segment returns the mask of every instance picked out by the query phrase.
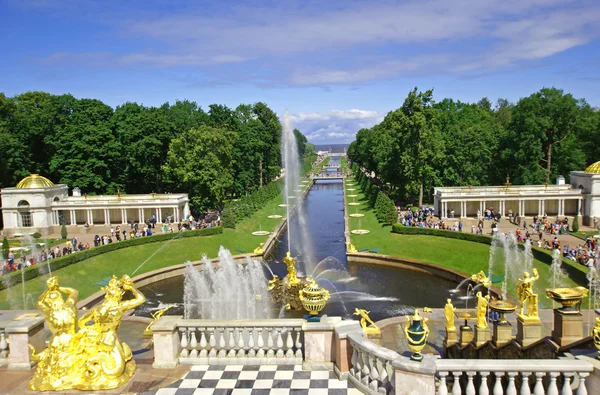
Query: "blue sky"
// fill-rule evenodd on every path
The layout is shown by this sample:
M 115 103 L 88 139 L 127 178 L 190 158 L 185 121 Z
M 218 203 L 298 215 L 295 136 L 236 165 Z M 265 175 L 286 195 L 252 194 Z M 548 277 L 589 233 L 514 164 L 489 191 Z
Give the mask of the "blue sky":
M 130 100 L 153 106 L 183 98 L 195 101 L 204 107 L 214 102 L 234 107 L 241 103 L 265 102 L 279 114 L 288 109 L 295 125 L 316 144 L 352 142 L 356 130 L 380 122 L 387 112 L 400 106 L 408 91 L 416 86 L 422 90 L 434 88 L 436 101 L 447 97 L 474 102 L 481 98 L 517 100 L 544 87 L 555 86 L 586 100 L 594 106 L 600 106 L 600 0 L 546 0 L 316 1 L 224 1 L 0 0 L 0 35 L 1 39 L 0 90 L 10 96 L 33 89 L 99 99 L 114 107 Z

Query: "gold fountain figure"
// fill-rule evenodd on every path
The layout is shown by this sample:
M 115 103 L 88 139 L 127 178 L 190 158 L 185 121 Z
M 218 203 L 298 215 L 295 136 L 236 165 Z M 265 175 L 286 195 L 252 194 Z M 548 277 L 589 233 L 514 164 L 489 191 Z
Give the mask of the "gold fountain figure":
M 356 253 L 358 252 L 355 246 L 349 242 L 346 242 L 346 249 L 347 253 Z
M 290 252 L 288 251 L 285 258 L 283 258 L 283 263 L 286 264 L 288 273 L 287 277 L 288 283 L 288 287 L 291 287 L 300 284 L 300 280 L 297 277 L 297 273 L 295 267 L 295 261 L 291 256 Z
M 380 330 L 376 324 L 372 321 L 368 315 L 371 312 L 364 309 L 355 308 L 355 312 L 353 314 L 361 317 L 360 322 L 361 328 L 362 326 L 363 332 L 367 335 L 380 335 Z
M 40 354 L 37 368 L 28 389 L 40 391 L 60 391 L 68 389 L 89 390 L 98 390 L 113 389 L 125 384 L 134 373 L 136 365 L 132 358 L 132 352 L 128 345 L 120 341 L 117 334 L 123 314 L 145 302 L 145 297 L 135 288 L 130 277 L 125 275 L 119 280 L 114 276 L 103 290 L 107 293 L 102 304 L 86 313 L 77 322 L 77 312 L 75 307 L 77 296 L 77 290 L 58 286 L 58 280 L 55 276 L 47 281 L 48 290 L 41 295 L 38 304 L 52 333 L 52 337 L 48 348 Z M 123 301 L 122 297 L 127 290 L 134 295 L 133 299 Z M 63 301 L 63 293 L 68 295 L 67 300 Z M 80 330 L 75 332 L 75 322 Z
M 454 332 L 456 331 L 455 320 L 455 315 L 456 307 L 454 307 L 452 303 L 450 298 L 448 298 L 446 304 L 444 308 L 444 314 L 446 322 L 446 331 L 449 332 Z
M 539 275 L 537 269 L 533 268 L 533 277 L 528 272 L 524 272 L 523 279 L 519 279 L 517 283 L 517 294 L 520 304 L 520 310 L 519 317 L 526 321 L 535 321 L 539 320 L 538 313 L 538 295 L 533 292 L 533 283 L 539 279 Z M 525 313 L 525 305 L 527 302 L 527 313 Z
M 484 298 L 480 290 L 476 295 L 478 301 L 477 306 L 477 328 L 484 329 L 488 327 L 488 323 L 486 319 L 487 309 L 489 303 L 490 297 L 488 294 Z
M 176 307 L 174 305 L 170 305 L 166 307 L 155 312 L 151 314 L 152 319 L 153 319 L 151 323 L 148 325 L 144 331 L 144 336 L 150 336 L 154 333 L 153 332 L 150 328 L 153 324 L 159 320 L 165 312 L 174 307 Z
M 600 317 L 596 317 L 595 321 L 595 325 L 592 329 L 590 334 L 592 338 L 593 342 L 595 346 L 598 350 L 600 352 Z M 599 354 L 597 358 L 600 359 L 600 354 Z
M 489 278 L 485 275 L 484 271 L 480 271 L 480 272 L 471 276 L 471 280 L 476 283 L 478 284 L 482 284 L 484 288 L 489 288 L 490 284 L 490 278 Z
M 257 255 L 263 255 L 264 253 L 264 248 L 263 250 L 264 242 L 263 242 L 259 244 L 259 246 L 255 249 L 254 249 L 253 253 Z

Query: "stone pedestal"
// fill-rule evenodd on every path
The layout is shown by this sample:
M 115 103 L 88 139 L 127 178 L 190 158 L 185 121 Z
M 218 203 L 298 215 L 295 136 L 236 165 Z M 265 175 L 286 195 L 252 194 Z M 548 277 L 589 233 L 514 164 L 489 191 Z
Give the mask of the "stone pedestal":
M 179 334 L 177 330 L 177 324 L 180 319 L 182 319 L 182 316 L 164 316 L 152 325 L 151 329 L 153 333 L 154 357 L 153 368 L 160 369 L 173 369 L 179 365 L 179 355 L 181 348 Z
M 541 321 L 537 318 L 533 319 L 519 315 L 517 317 L 517 340 L 521 346 L 526 347 L 540 340 L 542 336 L 542 326 Z
M 335 359 L 334 334 L 334 329 L 335 325 L 341 322 L 341 317 L 322 317 L 320 322 L 306 322 L 303 326 L 304 337 L 305 357 L 303 368 L 306 370 L 315 370 L 320 369 L 333 370 L 333 362 Z
M 446 347 L 449 347 L 455 345 L 458 341 L 458 336 L 456 330 L 452 330 L 454 331 L 446 331 L 446 335 L 445 340 Z
M 460 329 L 460 344 L 461 346 L 465 346 L 473 341 L 474 336 L 473 329 L 469 326 L 461 326 Z
M 8 369 L 30 369 L 34 367 L 37 362 L 33 360 L 29 346 L 33 346 L 36 353 L 42 352 L 46 347 L 45 343 L 44 320 L 42 317 L 33 317 L 17 321 L 13 321 L 9 325 L 5 327 L 5 331 L 8 336 L 9 347 L 8 364 Z
M 492 339 L 491 335 L 491 331 L 489 327 L 484 328 L 480 328 L 477 326 L 475 326 L 474 337 L 474 342 L 477 347 L 481 346 L 488 342 Z
M 512 340 L 512 326 L 510 323 L 500 324 L 498 322 L 494 322 L 493 327 L 493 340 L 495 347 L 499 347 L 511 342 Z
M 575 314 L 564 314 L 555 309 L 554 312 L 554 325 L 552 333 L 552 340 L 562 347 L 580 340 L 584 338 L 583 322 L 583 318 L 582 314 L 578 312 Z

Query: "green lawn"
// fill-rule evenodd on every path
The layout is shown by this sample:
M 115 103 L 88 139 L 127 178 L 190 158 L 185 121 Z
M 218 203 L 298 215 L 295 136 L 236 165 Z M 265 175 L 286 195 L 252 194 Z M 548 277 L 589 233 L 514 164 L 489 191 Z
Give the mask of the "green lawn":
M 597 235 L 600 233 L 597 231 L 580 231 L 578 232 L 570 232 L 570 234 L 583 240 L 586 237 L 592 237 Z
M 358 250 L 365 248 L 371 249 L 379 248 L 379 254 L 408 258 L 431 263 L 446 267 L 468 274 L 476 273 L 482 270 L 488 272 L 490 246 L 485 244 L 436 236 L 418 235 L 403 235 L 391 233 L 391 227 L 379 224 L 373 211 L 369 206 L 357 182 L 353 180 L 355 191 L 346 191 L 347 194 L 355 194 L 359 195 L 354 201 L 361 202 L 361 206 L 348 206 L 348 213 L 351 214 L 356 212 L 366 214 L 361 218 L 348 217 L 350 230 L 359 229 L 365 229 L 371 232 L 365 235 L 351 235 L 351 241 Z M 536 283 L 536 288 L 540 296 L 540 305 L 549 307 L 548 299 L 543 294 L 543 290 L 552 287 L 552 276 L 550 270 L 550 266 L 538 260 L 534 260 L 533 265 L 539 271 L 540 279 Z M 579 285 L 586 286 L 588 284 L 578 284 L 568 277 L 564 281 L 563 286 L 571 287 Z M 515 297 L 516 291 L 509 281 L 508 291 Z M 502 276 L 503 273 L 491 273 L 495 276 Z M 347 202 L 352 202 L 354 198 L 347 198 Z M 587 306 L 587 300 L 584 300 L 583 306 Z M 500 288 L 500 284 L 495 284 Z

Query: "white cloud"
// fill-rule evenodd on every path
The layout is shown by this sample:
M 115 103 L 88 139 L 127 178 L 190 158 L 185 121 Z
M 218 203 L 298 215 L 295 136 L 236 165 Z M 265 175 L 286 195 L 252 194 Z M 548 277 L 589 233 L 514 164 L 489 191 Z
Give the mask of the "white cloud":
M 369 128 L 383 120 L 385 113 L 369 110 L 351 109 L 349 110 L 334 110 L 323 112 L 317 112 L 290 114 L 290 119 L 294 128 L 296 128 L 306 135 L 309 141 L 316 144 L 341 143 L 348 143 L 354 140 L 355 135 L 358 130 L 362 128 Z

